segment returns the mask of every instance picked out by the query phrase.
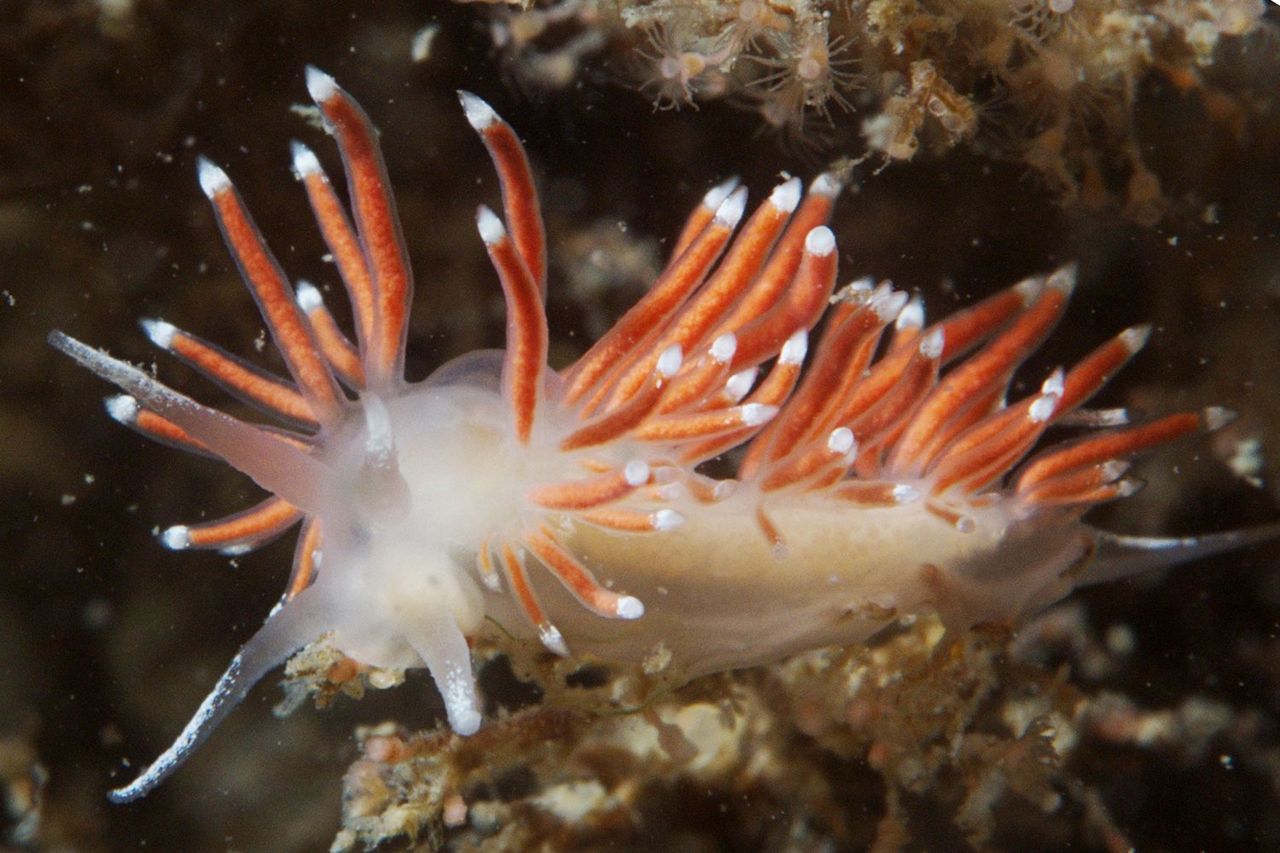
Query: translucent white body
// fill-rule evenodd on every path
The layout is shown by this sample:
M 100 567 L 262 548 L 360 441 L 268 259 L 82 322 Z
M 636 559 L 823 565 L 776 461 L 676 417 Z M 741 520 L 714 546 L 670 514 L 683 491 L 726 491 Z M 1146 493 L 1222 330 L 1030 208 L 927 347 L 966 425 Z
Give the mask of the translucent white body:
M 484 592 L 475 568 L 477 552 L 491 539 L 547 519 L 602 583 L 623 589 L 646 603 L 644 618 L 625 622 L 601 618 L 580 606 L 549 572 L 531 571 L 539 596 L 575 654 L 637 662 L 660 645 L 671 653 L 673 670 L 689 676 L 772 660 L 799 649 L 864 640 L 899 616 L 937 610 L 956 624 L 1012 619 L 1069 592 L 1068 571 L 1092 550 L 1092 533 L 1078 522 L 1039 515 L 1032 524 L 1014 522 L 998 501 L 970 515 L 974 524 L 963 531 L 914 502 L 892 507 L 857 508 L 821 495 L 780 493 L 765 497 L 748 487 L 710 504 L 686 496 L 661 503 L 686 518 L 678 529 L 633 535 L 572 521 L 525 502 L 524 494 L 539 484 L 573 476 L 578 459 L 555 448 L 572 419 L 555 417 L 555 401 L 549 399 L 543 424 L 526 447 L 514 440 L 494 375 L 485 376 L 483 357 L 473 356 L 388 404 L 409 502 L 408 510 L 385 519 L 360 508 L 360 501 L 382 506 L 389 496 L 367 492 L 351 504 L 352 518 L 325 520 L 328 530 L 348 529 L 351 535 L 326 546 L 319 576 L 309 595 L 322 600 L 316 631 L 334 630 L 334 645 L 358 661 L 383 666 L 421 666 L 417 637 L 446 612 L 464 635 L 474 635 L 488 614 L 515 636 L 532 633 L 508 592 Z M 356 470 L 366 438 L 358 429 L 331 452 Z M 763 507 L 785 540 L 779 548 L 761 532 L 755 514 Z M 614 444 L 606 449 L 616 463 L 632 449 Z

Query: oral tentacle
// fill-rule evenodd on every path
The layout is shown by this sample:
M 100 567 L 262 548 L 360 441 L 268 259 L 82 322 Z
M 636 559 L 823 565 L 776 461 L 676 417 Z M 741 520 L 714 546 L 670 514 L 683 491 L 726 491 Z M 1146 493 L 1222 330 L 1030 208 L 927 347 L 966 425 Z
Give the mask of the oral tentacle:
M 112 803 L 126 803 L 144 796 L 180 767 L 242 700 L 259 680 L 300 648 L 318 637 L 324 631 L 323 614 L 314 601 L 303 593 L 272 614 L 236 655 L 229 666 L 171 746 L 131 783 L 109 793 Z

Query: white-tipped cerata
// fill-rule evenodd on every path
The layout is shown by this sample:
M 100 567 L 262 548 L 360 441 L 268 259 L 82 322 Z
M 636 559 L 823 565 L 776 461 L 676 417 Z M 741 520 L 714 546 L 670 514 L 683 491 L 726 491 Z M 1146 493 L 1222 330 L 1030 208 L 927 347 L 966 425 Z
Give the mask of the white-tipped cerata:
M 1045 423 L 1051 418 L 1060 400 L 1060 396 L 1055 393 L 1046 393 L 1041 395 L 1033 402 L 1028 411 L 1028 418 L 1035 423 Z
M 923 302 L 919 296 L 914 296 L 897 316 L 895 327 L 898 331 L 919 329 L 923 327 L 925 318 Z
M 829 434 L 827 442 L 827 449 L 833 454 L 843 456 L 855 450 L 856 442 L 852 431 L 847 427 L 838 427 Z
M 732 228 L 736 226 L 741 219 L 744 212 L 747 198 L 747 191 L 745 187 L 740 187 L 731 193 L 719 206 L 716 210 L 714 221 L 723 227 Z
M 637 459 L 627 462 L 623 469 L 623 474 L 624 480 L 629 486 L 637 487 L 648 482 L 651 475 L 651 469 L 647 462 Z
M 1061 396 L 1064 392 L 1065 374 L 1063 367 L 1057 367 L 1042 384 L 1041 389 L 1041 394 Z
M 1052 273 L 1046 282 L 1046 287 L 1060 291 L 1066 296 L 1070 296 L 1077 282 L 1078 264 L 1072 263 L 1064 266 Z
M 731 361 L 737 349 L 737 337 L 731 332 L 717 337 L 712 343 L 709 349 L 709 354 L 712 360 L 720 364 L 725 364 Z
M 656 364 L 656 371 L 663 379 L 669 379 L 679 371 L 683 361 L 682 349 L 679 344 L 668 347 L 661 353 Z
M 725 394 L 735 403 L 744 398 L 754 385 L 759 373 L 759 367 L 751 367 L 734 374 L 725 382 Z
M 660 509 L 653 513 L 651 517 L 651 525 L 653 530 L 661 532 L 673 530 L 678 528 L 685 524 L 686 519 L 684 515 L 674 510 L 668 509 Z
M 458 90 L 458 96 L 468 123 L 478 132 L 482 132 L 500 120 L 498 115 L 489 104 L 477 96 L 464 90 Z
M 892 492 L 895 502 L 899 504 L 905 504 L 917 502 L 922 498 L 922 494 L 919 489 L 908 484 L 898 484 L 893 487 Z
M 1104 482 L 1112 482 L 1118 479 L 1126 473 L 1131 467 L 1131 463 L 1126 460 L 1108 460 L 1100 465 L 1100 473 Z
M 791 366 L 798 366 L 802 364 L 807 355 L 808 341 L 808 329 L 801 328 L 792 334 L 784 344 L 778 359 L 780 364 Z
M 1127 408 L 1115 408 L 1080 410 L 1073 411 L 1064 419 L 1064 423 L 1076 426 L 1084 426 L 1098 428 L 1125 426 L 1132 422 Z
M 1204 428 L 1207 432 L 1212 432 L 1222 428 L 1234 421 L 1237 417 L 1237 413 L 1233 410 L 1219 406 L 1211 406 L 1202 410 L 1201 417 Z
M 136 421 L 139 408 L 138 400 L 129 395 L 114 395 L 104 400 L 104 404 L 109 416 L 118 422 L 125 425 L 133 425 Z
M 305 80 L 308 91 L 314 102 L 321 104 L 333 98 L 338 91 L 338 87 L 334 78 L 330 75 L 311 65 L 307 65 L 305 71 Z
M 173 325 L 160 319 L 144 318 L 138 322 L 144 332 L 154 345 L 162 349 L 168 350 L 171 348 L 173 339 L 179 330 Z
M 189 548 L 191 544 L 189 527 L 185 525 L 174 525 L 164 530 L 160 535 L 160 540 L 164 546 L 172 550 L 184 550 Z
M 834 198 L 839 194 L 843 186 L 839 179 L 832 173 L 829 172 L 818 175 L 810 184 L 810 193 L 819 194 Z
M 645 609 L 643 604 L 639 599 L 629 595 L 623 595 L 618 597 L 615 609 L 615 613 L 618 618 L 629 620 L 637 619 L 644 615 Z
M 829 304 L 835 305 L 840 304 L 849 304 L 858 305 L 867 304 L 873 297 L 875 291 L 874 280 L 869 276 L 864 276 L 836 290 L 829 299 Z
M 306 313 L 323 307 L 323 298 L 319 290 L 307 280 L 299 280 L 296 287 L 295 296 L 298 305 Z
M 1030 277 L 1014 285 L 1013 289 L 1021 298 L 1024 305 L 1028 305 L 1038 297 L 1044 288 L 1045 280 L 1041 277 Z
M 702 203 L 708 211 L 716 211 L 725 200 L 738 186 L 740 181 L 738 177 L 734 176 L 712 187 L 703 196 Z
M 569 651 L 562 635 L 558 628 L 548 623 L 547 625 L 539 629 L 539 638 L 542 643 L 548 650 L 561 657 L 569 657 Z
M 322 168 L 317 157 L 311 149 L 295 139 L 291 143 L 292 163 L 295 177 L 302 179 L 309 175 L 316 174 L 322 174 Z
M 791 213 L 798 205 L 802 190 L 802 181 L 797 177 L 793 177 L 775 188 L 769 198 L 769 203 L 778 210 L 785 213 Z
M 1130 327 L 1120 334 L 1120 339 L 1124 344 L 1130 353 L 1136 353 L 1144 347 L 1149 340 L 1152 330 L 1151 324 L 1142 324 L 1136 326 Z
M 480 205 L 477 210 L 476 220 L 480 236 L 486 245 L 493 245 L 503 241 L 508 234 L 502 222 L 492 210 L 484 205 Z
M 825 226 L 818 226 L 808 233 L 805 240 L 805 252 L 815 256 L 828 256 L 835 250 L 835 238 L 831 229 Z
M 326 487 L 330 477 L 322 463 L 264 429 L 238 420 L 222 412 L 206 407 L 160 383 L 143 371 L 55 330 L 47 337 L 50 344 L 99 376 L 128 392 L 143 405 L 175 423 L 195 439 L 266 488 L 306 511 L 318 513 L 328 508 L 331 494 Z
M 1116 485 L 1117 489 L 1116 493 L 1118 497 L 1123 498 L 1130 497 L 1134 495 L 1142 489 L 1144 485 L 1143 481 L 1132 479 L 1119 481 Z
M 900 315 L 908 301 L 908 296 L 905 292 L 893 290 L 890 282 L 885 282 L 878 288 L 869 303 L 884 323 L 894 322 Z
M 779 411 L 778 406 L 755 403 L 747 403 L 740 408 L 742 422 L 744 426 L 757 426 L 765 423 L 772 419 Z
M 231 182 L 225 171 L 207 158 L 202 156 L 197 159 L 197 173 L 199 184 L 204 194 L 211 199 L 220 192 L 230 188 Z
M 936 359 L 940 358 L 944 350 L 945 344 L 945 334 L 943 328 L 938 328 L 926 335 L 919 345 L 919 351 L 924 358 L 932 359 Z

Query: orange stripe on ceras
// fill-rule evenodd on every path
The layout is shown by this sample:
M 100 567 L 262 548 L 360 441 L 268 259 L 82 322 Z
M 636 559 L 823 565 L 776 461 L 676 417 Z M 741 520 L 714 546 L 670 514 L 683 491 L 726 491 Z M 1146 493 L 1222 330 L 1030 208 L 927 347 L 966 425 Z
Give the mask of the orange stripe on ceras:
M 350 298 L 358 335 L 357 339 L 363 347 L 371 346 L 376 310 L 374 287 L 361 246 L 348 217 L 327 176 L 323 171 L 311 171 L 303 174 L 303 180 L 313 212 L 327 246 L 332 254 Z
M 1066 413 L 1085 401 L 1104 385 L 1145 343 L 1145 331 L 1142 326 L 1126 330 L 1097 348 L 1073 368 L 1065 377 L 1058 415 Z
M 862 480 L 850 480 L 841 483 L 829 492 L 832 497 L 861 506 L 894 506 L 900 503 L 896 493 L 901 485 L 890 482 L 874 482 Z
M 211 378 L 222 383 L 250 400 L 283 417 L 309 424 L 316 424 L 316 418 L 310 406 L 300 393 L 284 383 L 230 357 L 213 346 L 180 330 L 175 330 L 167 348 L 201 370 Z
M 1006 473 L 1026 454 L 1048 426 L 1048 421 L 1036 421 L 1029 413 L 1035 398 L 1008 411 L 1016 411 L 1019 416 L 1007 420 L 1000 418 L 1005 427 L 961 453 L 949 454 L 940 460 L 933 472 L 933 490 L 939 494 L 956 485 L 965 491 L 975 491 L 991 483 Z M 979 424 L 974 430 L 980 430 L 984 424 Z M 1002 412 L 992 418 L 998 418 L 1006 412 Z
M 859 461 L 866 459 L 865 466 L 875 461 L 874 469 L 878 470 L 882 449 L 892 443 L 922 401 L 935 386 L 940 360 L 917 349 L 916 354 L 906 367 L 898 381 L 891 389 L 852 420 L 847 423 L 860 445 Z
M 794 394 L 774 419 L 764 426 L 759 435 L 747 449 L 739 468 L 741 478 L 751 478 L 764 462 L 779 459 L 791 452 L 814 423 L 816 414 L 825 404 L 839 373 L 847 359 L 852 340 L 849 319 L 859 308 L 848 304 L 841 304 L 832 311 L 809 368 Z
M 667 267 L 671 266 L 696 238 L 711 223 L 720 204 L 733 192 L 739 188 L 740 180 L 735 176 L 714 186 L 704 193 L 699 203 L 688 217 L 675 242 L 668 259 Z
M 705 229 L 711 222 L 715 213 L 715 208 L 708 205 L 704 199 L 694 209 L 686 220 L 673 246 L 670 257 L 670 263 L 674 263 L 679 257 Z
M 599 506 L 622 498 L 632 493 L 638 487 L 629 482 L 624 472 L 617 470 L 589 478 L 550 484 L 533 488 L 527 495 L 528 500 L 547 509 L 571 511 Z
M 780 362 L 775 364 L 759 385 L 745 400 L 744 404 L 754 403 L 772 406 L 782 406 L 794 389 L 801 374 L 802 366 L 798 364 L 785 364 Z M 691 463 L 708 459 L 734 448 L 765 427 L 764 425 L 745 427 L 732 433 L 682 448 L 679 457 L 683 463 Z M 744 480 L 752 479 L 757 466 L 747 464 L 746 459 L 739 467 L 738 478 Z M 748 457 L 755 446 L 754 442 L 748 448 Z M 785 405 L 780 412 L 786 412 Z
M 341 330 L 332 314 L 327 307 L 322 304 L 305 311 L 323 353 L 333 368 L 353 388 L 362 388 L 364 384 L 364 373 L 359 354 Z
M 612 618 L 618 615 L 618 594 L 603 587 L 586 567 L 562 546 L 551 531 L 544 525 L 537 531 L 529 535 L 525 541 L 528 548 L 564 585 L 575 597 L 582 604 L 599 615 Z
M 845 344 L 845 351 L 836 366 L 840 371 L 833 382 L 823 388 L 819 400 L 820 406 L 804 436 L 817 435 L 836 426 L 848 423 L 871 407 L 900 380 L 901 372 L 878 383 L 867 371 L 881 339 L 887 321 L 871 306 L 866 306 L 849 322 L 851 339 Z M 904 371 L 911 362 L 904 364 Z
M 313 583 L 317 567 L 316 557 L 322 545 L 322 525 L 318 518 L 311 517 L 306 519 L 296 545 L 293 568 L 286 588 L 285 599 L 291 600 Z
M 526 570 L 520 558 L 510 544 L 504 542 L 501 546 L 499 559 L 512 590 L 526 616 L 540 631 L 544 631 L 550 624 L 530 584 Z
M 576 518 L 590 524 L 623 532 L 649 532 L 655 530 L 655 520 L 651 514 L 632 510 L 607 508 L 589 510 L 574 514 Z
M 700 290 L 678 314 L 671 327 L 649 351 L 648 355 L 631 369 L 617 384 L 614 394 L 615 398 L 625 398 L 641 386 L 661 351 L 674 344 L 679 344 L 686 353 L 707 336 L 708 330 L 723 318 L 728 308 L 751 284 L 790 215 L 790 211 L 781 211 L 767 200 L 753 214 L 728 250 L 725 257 Z
M 561 441 L 560 449 L 565 452 L 606 443 L 629 432 L 644 420 L 656 407 L 661 398 L 666 379 L 655 372 L 649 383 L 622 405 L 589 421 Z
M 839 252 L 834 249 L 825 254 L 803 253 L 786 294 L 762 316 L 737 331 L 737 346 L 732 363 L 732 373 L 753 366 L 777 354 L 788 337 L 801 328 L 811 328 L 822 314 L 834 288 Z
M 168 419 L 152 411 L 139 408 L 130 426 L 149 438 L 192 452 L 217 456 L 206 445 L 190 436 L 184 429 Z
M 748 425 L 743 420 L 745 405 L 731 408 L 681 415 L 658 417 L 646 421 L 631 432 L 631 438 L 640 441 L 665 442 L 679 442 L 716 436 Z
M 935 439 L 948 420 L 959 412 L 969 409 L 988 394 L 993 383 L 1002 384 L 1011 372 L 1049 332 L 1066 306 L 1067 294 L 1058 288 L 1046 288 L 1035 302 L 983 350 L 955 368 L 941 379 L 937 387 L 922 405 L 896 445 L 892 460 L 895 470 L 917 472 L 928 465 L 937 449 Z
M 710 335 L 714 337 L 727 332 L 736 331 L 766 313 L 782 296 L 792 281 L 804 252 L 804 244 L 809 232 L 815 227 L 825 224 L 829 219 L 834 200 L 832 196 L 819 192 L 810 192 L 801 202 L 782 235 L 776 242 L 764 267 L 751 285 Z
M 498 174 L 502 192 L 505 218 L 517 251 L 531 274 L 541 300 L 546 297 L 546 259 L 544 227 L 529 163 L 525 151 L 513 129 L 504 121 L 499 118 L 480 132 Z
M 1108 461 L 1071 470 L 1043 480 L 1019 493 L 1020 500 L 1029 505 L 1060 505 L 1076 503 L 1092 503 L 1108 499 L 1117 487 L 1116 481 L 1129 468 L 1128 463 L 1119 464 L 1113 467 Z
M 831 450 L 825 442 L 821 444 L 814 442 L 794 449 L 792 453 L 782 457 L 778 464 L 772 465 L 760 484 L 761 490 L 765 492 L 773 491 L 793 485 L 808 479 L 825 468 L 827 464 L 838 458 L 839 454 Z
M 708 355 L 704 355 L 680 376 L 670 389 L 664 395 L 658 407 L 658 413 L 667 414 L 698 407 L 711 395 L 721 389 L 729 376 L 729 363 L 716 361 Z
M 281 498 L 274 496 L 249 509 L 226 518 L 187 527 L 189 548 L 216 548 L 239 542 L 264 538 L 281 532 L 301 518 L 302 512 Z
M 849 356 L 859 338 L 875 329 L 868 321 L 876 316 L 865 307 L 842 303 L 832 311 L 809 368 L 795 393 L 773 421 L 769 422 L 748 449 L 742 464 L 751 473 L 767 460 L 777 460 L 788 454 L 801 438 L 818 426 L 818 413 L 835 403 L 831 397 L 846 366 L 854 367 Z
M 660 277 L 651 290 L 616 323 L 570 370 L 571 378 L 565 392 L 565 401 L 570 404 L 576 403 L 618 360 L 622 358 L 652 330 L 667 319 L 683 302 L 704 277 L 721 252 L 732 233 L 732 226 L 713 221 L 667 271 Z
M 247 283 L 254 294 L 281 354 L 313 410 L 315 419 L 327 423 L 336 420 L 343 409 L 344 401 L 330 371 L 283 275 L 234 188 L 227 184 L 213 193 L 212 201 L 221 229 Z
M 129 426 L 150 439 L 173 446 L 186 451 L 205 455 L 220 459 L 221 457 L 202 442 L 196 439 L 176 423 L 157 413 L 140 407 Z M 294 447 L 302 452 L 310 452 L 313 446 L 300 436 L 280 430 L 271 430 L 272 436 Z
M 334 130 L 348 176 L 357 229 L 368 259 L 375 286 L 376 309 L 371 359 L 366 371 L 375 374 L 366 378 L 374 387 L 383 387 L 399 378 L 395 373 L 400 368 L 413 286 L 395 205 L 385 167 L 370 121 L 361 108 L 343 91 L 335 85 L 330 96 L 318 105 Z
M 944 363 L 997 330 L 1005 321 L 1027 305 L 1027 301 L 1022 289 L 1014 286 L 994 295 L 974 306 L 928 327 L 920 335 L 941 331 L 943 335 L 943 351 L 939 361 Z M 831 396 L 834 401 L 843 401 L 838 414 L 827 423 L 849 423 L 883 396 L 897 382 L 906 366 L 917 355 L 914 347 L 893 348 L 890 353 L 872 365 L 866 376 L 851 371 L 846 378 L 851 380 Z M 973 421 L 986 414 L 979 406 Z
M 499 276 L 506 303 L 507 324 L 507 346 L 505 351 L 502 382 L 511 402 L 516 436 L 521 443 L 527 443 L 533 427 L 546 361 L 548 334 L 541 292 L 509 236 L 504 232 L 496 242 L 486 244 L 492 262 Z
M 1180 413 L 1165 417 L 1145 425 L 1086 438 L 1064 447 L 1051 448 L 1032 459 L 1018 479 L 1016 490 L 1021 493 L 1041 482 L 1077 468 L 1116 458 L 1123 457 L 1194 432 L 1201 426 L 1201 416 L 1195 413 Z
M 929 331 L 942 328 L 944 335 L 944 348 L 942 359 L 944 363 L 994 332 L 1009 319 L 1029 305 L 1027 291 L 1039 285 L 1040 279 L 1030 279 L 990 296 L 977 304 L 952 315 L 929 327 Z

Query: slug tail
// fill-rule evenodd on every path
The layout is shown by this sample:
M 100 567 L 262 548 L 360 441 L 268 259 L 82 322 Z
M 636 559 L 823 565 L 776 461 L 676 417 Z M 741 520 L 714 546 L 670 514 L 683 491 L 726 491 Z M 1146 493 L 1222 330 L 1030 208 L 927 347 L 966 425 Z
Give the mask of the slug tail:
M 286 605 L 276 609 L 259 630 L 242 648 L 178 737 L 141 775 L 128 785 L 109 792 L 109 801 L 118 804 L 131 802 L 148 794 L 182 765 L 195 750 L 238 705 L 259 680 L 304 645 L 318 637 L 318 612 L 304 592 Z

